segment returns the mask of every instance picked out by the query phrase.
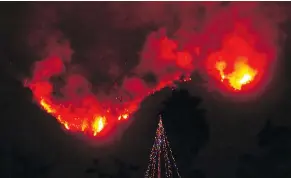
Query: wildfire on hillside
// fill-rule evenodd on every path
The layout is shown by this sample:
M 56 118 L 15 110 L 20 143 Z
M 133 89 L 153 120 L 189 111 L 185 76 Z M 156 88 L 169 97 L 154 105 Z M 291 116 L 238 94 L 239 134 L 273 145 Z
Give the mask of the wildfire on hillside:
M 95 136 L 101 136 L 116 127 L 122 122 L 126 122 L 130 117 L 138 108 L 141 101 L 146 97 L 167 86 L 174 86 L 174 81 L 186 81 L 191 80 L 190 75 L 194 70 L 203 71 L 209 76 L 220 82 L 224 89 L 237 93 L 251 89 L 259 83 L 267 69 L 267 63 L 270 59 L 266 52 L 257 50 L 254 40 L 259 38 L 253 34 L 249 34 L 245 27 L 241 25 L 235 27 L 232 33 L 222 34 L 220 48 L 210 51 L 204 50 L 206 44 L 199 46 L 192 44 L 190 39 L 189 44 L 184 44 L 184 48 L 178 48 L 178 41 L 168 38 L 162 29 L 149 35 L 141 55 L 141 61 L 135 70 L 143 69 L 153 70 L 158 79 L 158 83 L 154 86 L 149 86 L 141 77 L 137 76 L 126 77 L 113 93 L 106 95 L 95 94 L 91 91 L 90 84 L 85 77 L 79 74 L 67 74 L 65 64 L 61 57 L 57 56 L 49 56 L 42 60 L 35 63 L 33 74 L 31 78 L 25 80 L 25 85 L 31 89 L 33 93 L 35 101 L 47 112 L 56 118 L 67 130 L 86 133 Z M 49 78 L 61 75 L 65 76 L 66 84 L 60 91 L 63 97 L 54 96 L 54 84 Z M 201 59 L 205 65 L 201 69 L 194 65 L 196 60 L 204 52 L 207 51 L 204 59 Z M 182 75 L 186 77 L 181 80 Z

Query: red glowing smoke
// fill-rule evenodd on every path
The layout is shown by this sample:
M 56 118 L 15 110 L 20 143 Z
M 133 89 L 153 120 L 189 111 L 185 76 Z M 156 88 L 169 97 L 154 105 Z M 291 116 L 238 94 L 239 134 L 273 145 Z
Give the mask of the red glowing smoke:
M 210 81 L 216 81 L 218 89 L 239 93 L 248 91 L 260 85 L 269 74 L 270 68 L 274 63 L 277 56 L 277 36 L 276 21 L 267 19 L 265 10 L 259 3 L 234 3 L 226 7 L 211 3 L 189 5 L 181 3 L 176 11 L 183 7 L 205 7 L 203 18 L 194 16 L 192 20 L 187 12 L 179 13 L 181 23 L 179 28 L 169 38 L 168 34 L 169 27 L 162 28 L 149 34 L 141 51 L 139 64 L 132 69 L 134 76 L 126 75 L 121 84 L 114 83 L 109 92 L 105 91 L 93 92 L 92 85 L 82 73 L 70 72 L 70 56 L 72 51 L 67 42 L 60 45 L 55 38 L 48 38 L 46 55 L 43 60 L 35 63 L 32 77 L 26 80 L 25 84 L 33 91 L 35 101 L 45 110 L 52 115 L 68 130 L 83 132 L 98 136 L 106 133 L 120 123 L 130 119 L 130 115 L 137 110 L 141 101 L 155 91 L 172 84 L 174 80 L 179 80 L 182 75 L 186 76 L 186 80 L 190 80 L 190 74 L 195 70 L 207 75 Z M 141 9 L 151 15 L 145 16 L 142 12 L 130 11 L 143 19 L 141 23 L 147 23 L 154 14 L 159 14 L 157 9 L 166 7 L 160 4 L 151 11 L 146 11 L 146 7 Z M 141 78 L 148 73 L 156 75 L 157 85 L 150 85 Z M 58 88 L 51 78 L 61 76 L 65 84 Z M 168 18 L 161 12 L 159 20 L 152 21 L 163 24 Z M 132 26 L 139 26 L 135 15 L 130 22 Z M 111 6 L 115 8 L 121 8 L 118 6 Z M 122 26 L 117 28 L 124 28 L 124 22 Z M 58 93 L 54 92 L 57 87 Z M 77 52 L 78 48 L 73 50 Z
M 99 93 L 96 94 L 92 93 L 90 83 L 81 74 L 67 74 L 64 61 L 58 56 L 50 56 L 43 60 L 35 63 L 33 74 L 32 78 L 26 81 L 26 85 L 33 91 L 34 98 L 41 107 L 56 118 L 68 130 L 84 132 L 95 135 L 101 135 L 101 131 L 106 130 L 106 128 L 128 119 L 130 115 L 137 109 L 140 102 L 147 96 L 160 89 L 172 84 L 173 81 L 178 80 L 183 73 L 190 75 L 192 67 L 191 57 L 187 52 L 179 51 L 175 52 L 177 46 L 174 41 L 168 39 L 163 33 L 157 32 L 158 35 L 150 36 L 148 40 L 149 45 L 149 49 L 145 49 L 141 57 L 150 57 L 145 55 L 151 54 L 150 58 L 155 59 L 162 64 L 159 72 L 162 72 L 155 75 L 161 76 L 157 85 L 153 87 L 149 86 L 139 77 L 127 77 L 123 80 L 123 84 L 119 87 L 115 87 L 115 92 L 108 95 Z M 54 96 L 53 91 L 53 83 L 50 81 L 51 77 L 63 75 L 67 84 L 60 89 L 62 96 Z M 157 67 L 157 64 L 152 63 L 153 67 Z M 172 72 L 168 67 L 173 67 Z

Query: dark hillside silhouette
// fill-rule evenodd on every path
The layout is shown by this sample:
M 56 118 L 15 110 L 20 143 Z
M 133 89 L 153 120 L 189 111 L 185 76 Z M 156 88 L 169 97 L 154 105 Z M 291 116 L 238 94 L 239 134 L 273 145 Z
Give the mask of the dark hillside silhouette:
M 265 126 L 262 130 L 258 135 L 258 139 L 259 151 L 255 154 L 248 154 L 241 156 L 237 173 L 238 178 L 255 178 L 259 177 L 270 178 L 289 178 L 291 175 L 291 129 L 286 127 L 278 126 L 274 126 L 269 120 Z

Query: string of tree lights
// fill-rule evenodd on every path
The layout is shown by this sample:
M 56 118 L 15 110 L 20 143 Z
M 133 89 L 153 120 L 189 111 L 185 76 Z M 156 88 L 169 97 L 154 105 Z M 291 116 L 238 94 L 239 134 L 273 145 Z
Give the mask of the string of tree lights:
M 169 142 L 166 135 L 165 129 L 164 129 L 161 117 L 160 118 L 157 130 L 156 129 L 156 134 L 153 146 L 150 154 L 150 158 L 148 167 L 145 174 L 145 178 L 160 178 L 164 177 L 169 178 L 175 178 L 173 177 L 181 178 L 178 168 L 175 162 L 176 162 L 173 155 Z

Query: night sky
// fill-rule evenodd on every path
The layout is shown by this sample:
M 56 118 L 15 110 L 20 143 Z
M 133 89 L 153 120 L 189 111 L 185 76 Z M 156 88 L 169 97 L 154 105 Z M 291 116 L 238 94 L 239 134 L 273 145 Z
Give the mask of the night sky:
M 290 84 L 289 80 L 291 63 L 291 38 L 290 3 L 262 3 L 208 2 L 174 3 L 84 2 L 61 2 L 55 3 L 33 2 L 27 3 L 1 2 L 0 13 L 1 100 L 0 149 L 1 158 L 0 177 L 7 178 L 137 178 L 144 177 L 160 114 L 163 118 L 164 126 L 182 177 L 197 178 L 286 178 L 291 176 L 291 139 Z M 189 35 L 198 42 L 189 41 L 201 49 L 191 73 L 191 81 L 177 83 L 177 87 L 173 90 L 168 86 L 143 99 L 138 108 L 127 121 L 120 124 L 110 136 L 99 139 L 83 133 L 68 131 L 52 116 L 38 106 L 34 99 L 32 90 L 23 86 L 24 79 L 32 78 L 38 61 L 42 61 L 49 56 L 59 56 L 67 70 L 59 76 L 50 77 L 49 81 L 54 84 L 54 96 L 75 97 L 72 87 L 64 87 L 70 81 L 65 77 L 80 73 L 81 93 L 90 91 L 98 96 L 109 96 L 113 84 L 127 91 L 131 91 L 126 84 L 128 78 L 133 76 L 141 80 L 149 86 L 156 86 L 172 68 L 157 62 L 150 47 L 152 32 L 162 31 L 164 28 L 166 36 L 179 42 L 178 49 L 182 50 L 189 39 Z M 264 77 L 264 81 L 257 91 L 242 94 L 224 90 L 208 74 L 201 66 L 211 52 L 221 46 L 220 37 L 236 19 L 231 14 L 238 11 L 245 23 L 250 21 L 264 38 L 261 50 L 269 48 L 274 52 L 270 71 Z M 130 96 L 132 97 L 143 89 L 135 86 Z

